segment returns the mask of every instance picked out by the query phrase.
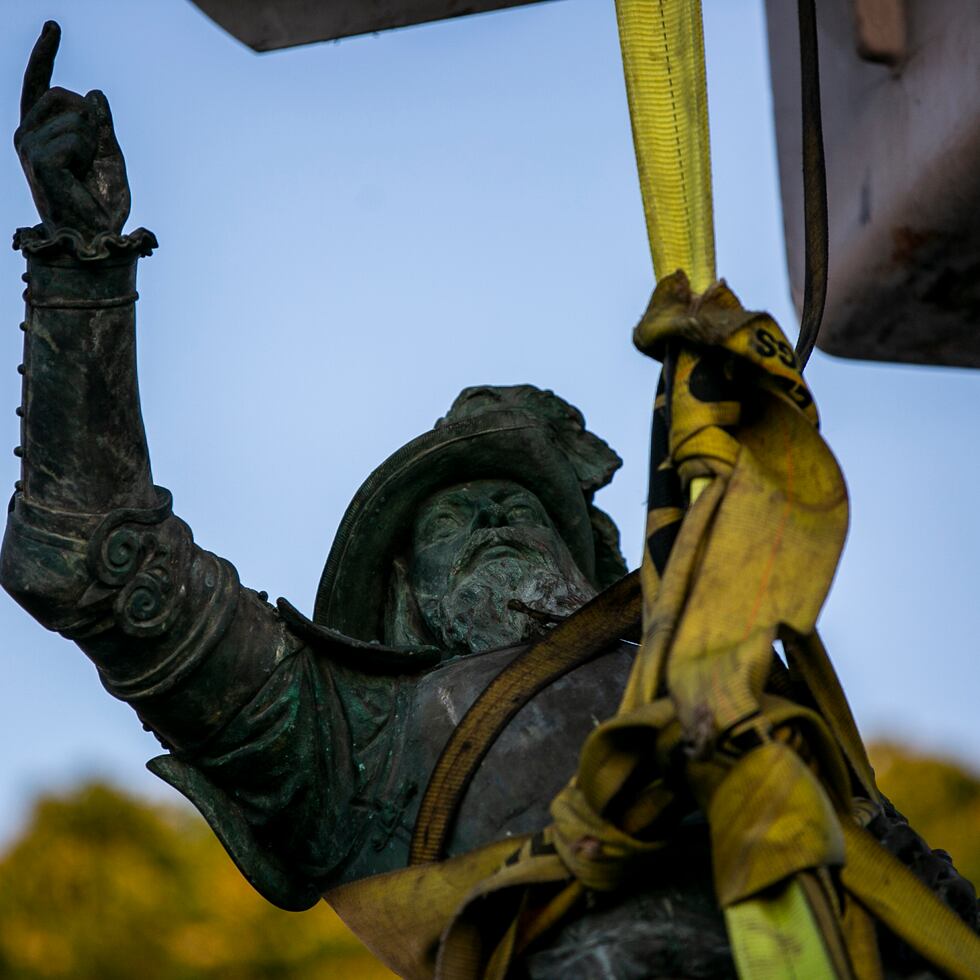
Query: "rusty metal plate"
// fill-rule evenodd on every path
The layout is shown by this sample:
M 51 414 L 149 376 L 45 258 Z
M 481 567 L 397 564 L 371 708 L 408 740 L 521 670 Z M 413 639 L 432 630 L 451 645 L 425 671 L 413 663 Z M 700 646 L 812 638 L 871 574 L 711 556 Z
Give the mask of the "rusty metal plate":
M 543 0 L 191 0 L 221 27 L 256 51 L 266 51 L 320 41 L 324 41 L 466 15 L 525 5 Z
M 980 78 L 977 54 L 980 49 L 980 5 L 954 0 L 822 0 L 817 4 L 830 224 L 830 260 L 827 307 L 818 346 L 829 353 L 856 358 L 926 364 L 980 367 Z M 786 245 L 793 297 L 799 309 L 803 288 L 803 233 L 798 48 L 795 2 L 767 0 L 770 58 Z

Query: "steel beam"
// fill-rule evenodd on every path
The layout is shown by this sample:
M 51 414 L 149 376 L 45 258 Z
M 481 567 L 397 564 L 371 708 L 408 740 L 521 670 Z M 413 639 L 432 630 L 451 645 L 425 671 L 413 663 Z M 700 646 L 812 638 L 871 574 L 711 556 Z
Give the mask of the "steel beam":
M 524 5 L 542 0 L 192 0 L 200 9 L 226 31 L 256 51 L 267 51 L 315 42 L 325 41 L 455 17 Z

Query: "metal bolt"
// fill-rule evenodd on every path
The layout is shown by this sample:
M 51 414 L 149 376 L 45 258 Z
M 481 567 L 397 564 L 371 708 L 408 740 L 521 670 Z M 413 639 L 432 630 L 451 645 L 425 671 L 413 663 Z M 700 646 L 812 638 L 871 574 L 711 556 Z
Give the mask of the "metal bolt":
M 20 406 L 19 406 L 15 409 L 15 413 L 17 416 L 22 418 L 24 415 L 24 409 Z
M 24 364 L 19 364 L 17 367 L 17 371 L 20 375 L 24 375 L 26 370 Z
M 24 449 L 20 446 L 16 446 L 14 449 L 14 455 L 19 458 L 22 458 L 24 455 Z

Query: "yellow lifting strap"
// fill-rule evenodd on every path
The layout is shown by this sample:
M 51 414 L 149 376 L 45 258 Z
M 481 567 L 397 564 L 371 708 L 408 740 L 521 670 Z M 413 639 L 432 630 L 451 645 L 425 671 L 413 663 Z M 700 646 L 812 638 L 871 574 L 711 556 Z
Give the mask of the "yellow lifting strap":
M 683 268 L 695 293 L 703 292 L 716 279 L 707 92 L 702 19 L 700 0 L 615 0 L 639 179 L 655 275 L 659 280 Z M 753 911 L 751 917 L 728 915 L 734 951 L 743 973 L 760 974 L 749 968 L 752 943 L 743 938 L 761 935 L 759 919 L 773 918 L 769 925 L 780 934 L 793 934 L 799 962 L 809 976 L 822 951 L 805 901 L 791 888 L 795 899 L 793 918 L 780 917 L 787 905 L 786 896 Z M 651 606 L 658 586 L 649 568 L 643 570 L 644 592 Z M 691 491 L 694 496 L 707 485 L 703 476 L 696 479 Z M 648 535 L 658 529 L 648 527 Z
M 741 445 L 728 433 L 740 423 L 740 405 L 702 381 L 696 394 L 690 378 L 705 366 L 701 345 L 725 343 L 731 352 L 754 357 L 801 416 L 814 426 L 817 418 L 796 360 L 775 324 L 734 325 L 715 314 L 714 331 L 684 330 L 696 346 L 675 347 L 663 370 L 668 379 L 658 405 L 670 434 L 660 474 L 651 469 L 650 508 L 641 577 L 644 600 L 644 642 L 621 711 L 654 701 L 660 691 L 670 696 L 686 739 L 706 761 L 701 774 L 694 765 L 687 775 L 711 822 L 717 884 L 740 977 L 875 976 L 881 972 L 861 909 L 850 908 L 846 928 L 832 888 L 805 869 L 844 863 L 842 830 L 821 790 L 831 788 L 824 759 L 822 788 L 799 758 L 770 741 L 777 732 L 762 700 L 768 641 L 752 643 L 754 630 L 779 629 L 793 639 L 786 652 L 804 666 L 829 736 L 825 755 L 850 762 L 852 773 L 872 798 L 877 793 L 857 730 L 813 626 L 840 552 L 831 542 L 846 529 L 846 496 L 840 481 L 843 524 L 828 510 L 809 529 L 804 521 L 795 560 L 816 562 L 817 567 L 778 569 L 779 557 L 793 556 L 789 515 L 800 477 L 825 483 L 831 501 L 836 464 L 819 460 L 822 440 L 797 428 L 786 438 L 797 439 L 804 472 L 793 475 L 792 454 L 739 430 Z M 668 357 L 667 339 L 687 313 L 707 327 L 712 306 L 737 310 L 715 281 L 708 117 L 702 21 L 699 0 L 615 0 L 640 184 L 656 278 L 661 282 L 678 268 L 686 271 L 691 291 L 673 286 L 673 297 L 655 297 L 634 338 L 644 352 Z M 814 5 L 799 2 L 803 83 L 807 237 L 807 300 L 799 349 L 804 363 L 812 348 L 822 311 L 826 268 L 826 218 Z M 738 532 L 724 544 L 724 504 L 737 498 L 739 461 L 747 449 L 782 460 L 786 510 L 767 517 L 780 523 L 755 598 L 736 596 L 752 576 L 752 553 L 739 556 Z M 691 563 L 681 587 L 686 614 L 672 621 L 661 575 L 675 539 L 684 536 L 685 497 L 693 510 L 711 505 L 700 494 L 715 498 L 711 533 L 700 527 L 699 554 L 679 548 L 674 561 Z M 713 762 L 723 742 L 751 733 L 761 744 L 734 765 Z M 739 642 L 710 596 L 724 588 L 731 613 L 746 615 L 745 634 Z M 679 500 L 653 500 L 671 470 L 685 492 Z M 780 591 L 771 578 L 781 573 L 791 580 L 768 618 L 761 607 Z M 742 503 L 737 531 L 751 538 L 753 506 Z M 774 817 L 773 772 L 787 790 L 781 815 Z M 721 390 L 732 359 L 705 372 Z M 975 939 L 964 926 L 957 931 L 979 967 Z M 931 920 L 948 912 L 930 895 Z M 841 782 L 836 807 L 846 811 L 848 792 Z M 779 858 L 787 840 L 798 853 Z M 820 574 L 820 540 L 828 573 Z M 809 819 L 812 846 L 802 846 Z M 705 578 L 709 596 L 697 596 Z M 766 551 L 765 533 L 754 544 Z M 765 493 L 765 479 L 751 489 Z M 904 906 L 911 923 L 915 909 Z
M 715 254 L 704 46 L 700 0 L 615 0 L 639 179 L 655 275 L 659 279 L 683 268 L 696 292 L 704 291 L 715 279 Z

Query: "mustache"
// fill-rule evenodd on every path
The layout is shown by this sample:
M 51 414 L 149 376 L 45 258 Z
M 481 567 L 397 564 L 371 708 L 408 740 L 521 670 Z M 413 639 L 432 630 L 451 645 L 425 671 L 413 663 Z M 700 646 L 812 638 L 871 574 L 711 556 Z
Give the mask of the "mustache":
M 486 528 L 475 531 L 454 562 L 451 570 L 451 574 L 458 574 L 468 569 L 481 552 L 493 546 L 500 545 L 510 547 L 525 556 L 532 557 L 539 557 L 542 551 L 533 544 L 525 530 L 518 528 L 502 527 L 500 528 Z

